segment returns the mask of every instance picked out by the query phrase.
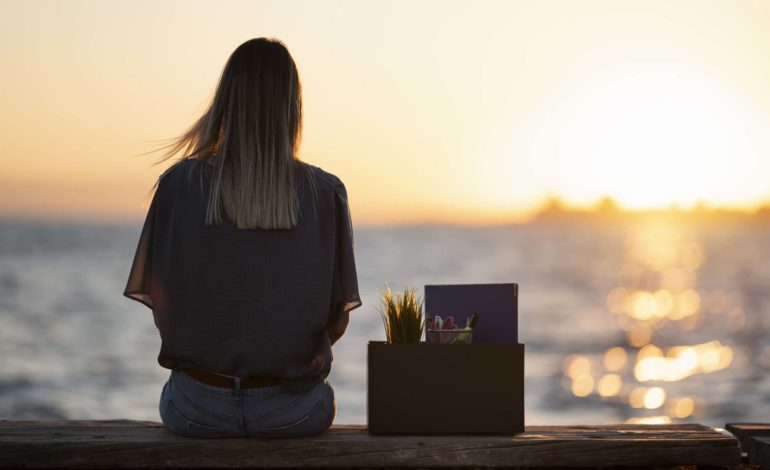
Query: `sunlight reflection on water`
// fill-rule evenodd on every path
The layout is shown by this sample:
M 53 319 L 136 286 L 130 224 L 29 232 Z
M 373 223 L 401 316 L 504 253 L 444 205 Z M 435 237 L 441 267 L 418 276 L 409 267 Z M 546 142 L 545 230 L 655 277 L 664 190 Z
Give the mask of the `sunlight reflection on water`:
M 337 423 L 366 423 L 366 341 L 386 339 L 378 312 L 377 290 L 388 283 L 395 288 L 447 283 L 519 282 L 519 340 L 525 344 L 525 403 L 527 424 L 584 424 L 631 421 L 697 421 L 720 427 L 728 420 L 750 420 L 760 409 L 770 409 L 770 347 L 766 339 L 770 324 L 770 265 L 757 257 L 770 241 L 767 232 L 757 227 L 714 228 L 697 232 L 671 226 L 618 227 L 559 224 L 478 228 L 418 227 L 356 229 L 355 237 L 359 284 L 363 306 L 353 311 L 347 333 L 335 346 L 331 380 L 338 404 Z M 158 421 L 158 397 L 169 372 L 156 363 L 161 341 L 148 308 L 121 296 L 141 225 L 0 223 L 0 415 L 5 418 L 142 419 Z
M 588 355 L 571 355 L 565 358 L 564 373 L 572 381 L 570 389 L 575 396 L 584 397 L 594 393 L 604 398 L 617 400 L 637 410 L 652 410 L 656 414 L 643 413 L 627 418 L 628 423 L 658 422 L 666 423 L 678 418 L 687 418 L 696 411 L 696 406 L 707 406 L 707 390 L 690 390 L 687 396 L 670 396 L 665 382 L 682 381 L 695 374 L 707 374 L 731 366 L 734 349 L 716 339 L 698 344 L 670 345 L 664 350 L 654 344 L 657 336 L 667 331 L 679 330 L 673 337 L 678 341 L 686 340 L 688 332 L 700 329 L 708 314 L 725 316 L 728 331 L 739 332 L 746 324 L 741 298 L 721 288 L 698 291 L 698 271 L 706 260 L 703 246 L 689 237 L 683 229 L 660 223 L 649 223 L 638 227 L 627 236 L 622 267 L 618 271 L 618 285 L 608 293 L 606 303 L 609 314 L 614 316 L 619 328 L 625 331 L 625 345 L 610 347 L 603 354 L 603 361 Z

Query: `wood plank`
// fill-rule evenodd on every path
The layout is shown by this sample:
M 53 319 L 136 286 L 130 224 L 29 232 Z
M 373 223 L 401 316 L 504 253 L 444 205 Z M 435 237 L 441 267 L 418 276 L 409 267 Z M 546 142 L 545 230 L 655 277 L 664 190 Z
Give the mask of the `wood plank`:
M 231 438 L 225 439 L 200 439 L 178 436 L 167 431 L 160 422 L 124 420 L 72 421 L 24 421 L 0 420 L 0 467 L 74 468 L 188 468 L 192 467 L 275 468 L 366 468 L 560 467 L 700 465 L 734 467 L 740 466 L 740 452 L 737 438 L 699 424 L 567 426 L 527 426 L 524 433 L 510 436 L 470 435 L 398 435 L 374 436 L 369 434 L 365 425 L 335 425 L 326 432 L 312 437 L 288 439 Z

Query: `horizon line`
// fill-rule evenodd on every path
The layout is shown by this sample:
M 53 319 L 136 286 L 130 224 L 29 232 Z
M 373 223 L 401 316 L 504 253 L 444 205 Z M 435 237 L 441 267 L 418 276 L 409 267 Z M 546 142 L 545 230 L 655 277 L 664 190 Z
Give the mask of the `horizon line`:
M 543 223 L 574 223 L 582 221 L 600 221 L 662 217 L 675 215 L 697 220 L 735 218 L 764 220 L 770 218 L 770 201 L 764 201 L 752 207 L 723 205 L 713 206 L 701 203 L 685 208 L 673 203 L 667 208 L 653 208 L 631 209 L 615 204 L 612 198 L 604 197 L 596 204 L 588 206 L 567 205 L 561 203 L 561 199 L 552 197 L 533 210 L 507 216 L 468 218 L 406 218 L 399 221 L 386 218 L 381 222 L 354 220 L 354 226 L 364 228 L 410 227 L 442 226 L 451 227 L 494 227 L 538 224 Z M 71 213 L 67 214 L 24 213 L 10 212 L 0 212 L 0 219 L 7 222 L 30 223 L 133 225 L 143 223 L 146 215 L 130 216 Z M 490 214 L 487 209 L 478 213 Z

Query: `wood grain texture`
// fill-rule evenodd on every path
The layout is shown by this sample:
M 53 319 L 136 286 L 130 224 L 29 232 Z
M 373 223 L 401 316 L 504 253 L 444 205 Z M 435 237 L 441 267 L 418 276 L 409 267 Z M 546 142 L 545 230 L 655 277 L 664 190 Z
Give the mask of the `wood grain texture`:
M 160 422 L 124 420 L 74 421 L 22 421 L 0 420 L 0 467 L 57 468 L 410 468 L 596 467 L 601 466 L 657 466 L 698 465 L 732 467 L 740 467 L 740 452 L 737 438 L 699 424 L 566 426 L 527 426 L 525 433 L 509 436 L 461 435 L 444 436 L 414 435 L 372 436 L 364 425 L 335 425 L 326 432 L 312 437 L 289 439 L 234 438 L 220 439 L 201 439 L 178 436 L 167 431 Z

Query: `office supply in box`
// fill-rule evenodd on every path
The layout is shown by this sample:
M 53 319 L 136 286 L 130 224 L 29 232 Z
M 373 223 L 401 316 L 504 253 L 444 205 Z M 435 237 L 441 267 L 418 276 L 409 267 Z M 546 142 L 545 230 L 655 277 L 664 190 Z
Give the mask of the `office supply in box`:
M 517 338 L 517 301 L 518 289 L 516 284 L 426 285 L 426 316 L 430 308 L 442 315 L 452 315 L 460 325 L 464 325 L 468 316 L 478 312 L 472 343 L 429 343 L 390 344 L 384 341 L 369 341 L 367 348 L 367 407 L 368 429 L 371 434 L 514 434 L 524 431 L 524 345 L 512 340 Z M 487 328 L 481 341 L 477 341 L 477 332 L 486 320 L 503 331 L 499 335 Z
M 450 315 L 454 316 L 463 325 L 467 317 L 474 313 L 479 313 L 478 324 L 474 327 L 473 338 L 473 343 L 481 343 L 514 344 L 518 343 L 518 283 L 486 283 L 484 284 L 461 284 L 425 285 L 425 311 L 427 316 L 438 315 L 445 318 Z
M 441 344 L 472 344 L 472 330 L 458 329 L 447 330 L 445 329 L 432 329 L 428 328 L 425 332 L 425 343 L 434 344 L 436 343 Z

